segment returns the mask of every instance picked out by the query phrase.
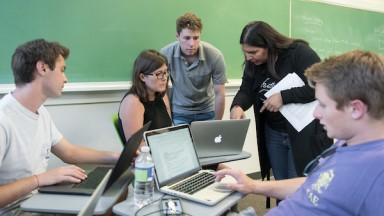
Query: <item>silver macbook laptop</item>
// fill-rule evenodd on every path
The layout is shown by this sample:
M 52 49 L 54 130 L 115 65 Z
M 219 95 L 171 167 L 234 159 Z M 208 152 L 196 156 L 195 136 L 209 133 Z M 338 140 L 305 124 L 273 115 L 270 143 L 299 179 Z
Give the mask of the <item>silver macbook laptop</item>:
M 94 215 L 94 212 L 99 199 L 103 193 L 106 186 L 109 178 L 110 178 L 112 171 L 113 170 L 109 170 L 95 190 L 91 196 L 83 207 L 77 215 L 78 216 L 90 216 Z
M 104 190 L 108 190 L 120 177 L 124 173 L 127 171 L 130 165 L 130 161 L 132 161 L 141 142 L 143 138 L 143 134 L 149 127 L 151 122 L 149 122 L 136 132 L 128 139 L 120 156 L 115 166 L 103 164 L 98 164 L 88 165 L 90 164 L 78 165 L 85 169 L 88 176 L 87 179 L 78 184 L 72 184 L 74 183 L 66 184 L 58 184 L 39 188 L 38 191 L 42 193 L 68 194 L 91 195 L 107 173 L 109 169 L 113 169 L 111 176 L 108 180 L 107 184 Z M 132 181 L 134 175 L 131 173 L 126 181 Z
M 202 170 L 200 164 L 195 148 L 189 125 L 184 124 L 145 132 L 144 137 L 148 146 L 150 146 L 151 152 L 155 166 L 155 176 L 157 187 L 161 192 L 209 205 L 214 205 L 229 195 L 234 191 L 222 189 L 222 183 L 215 182 L 214 170 Z M 196 184 L 202 184 L 202 186 L 196 186 Z
M 191 123 L 191 130 L 195 144 L 197 152 L 199 158 L 233 155 L 241 153 L 243 148 L 247 133 L 250 122 L 250 119 L 233 119 L 229 120 L 219 120 L 197 121 Z

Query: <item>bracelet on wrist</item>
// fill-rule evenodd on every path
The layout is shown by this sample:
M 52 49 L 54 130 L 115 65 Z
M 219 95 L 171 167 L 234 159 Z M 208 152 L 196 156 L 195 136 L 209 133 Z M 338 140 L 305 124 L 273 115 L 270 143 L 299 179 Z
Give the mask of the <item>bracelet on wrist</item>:
M 39 180 L 37 176 L 38 175 L 32 175 L 36 178 L 37 184 L 37 188 L 39 188 L 40 187 Z

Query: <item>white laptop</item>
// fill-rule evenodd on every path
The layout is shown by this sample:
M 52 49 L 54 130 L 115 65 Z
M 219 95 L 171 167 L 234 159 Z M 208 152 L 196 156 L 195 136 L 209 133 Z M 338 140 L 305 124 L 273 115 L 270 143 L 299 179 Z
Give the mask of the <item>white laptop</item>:
M 97 187 L 86 203 L 77 215 L 78 216 L 90 216 L 94 215 L 94 212 L 97 204 L 107 184 L 109 178 L 110 178 L 112 171 L 112 169 L 110 169 L 104 177 L 103 179 Z
M 161 192 L 183 198 L 191 200 L 208 205 L 213 205 L 230 195 L 233 191 L 225 189 L 221 183 L 215 182 L 214 171 L 210 170 L 202 170 L 195 148 L 189 125 L 185 124 L 179 125 L 145 132 L 144 137 L 151 150 L 151 154 L 155 165 L 155 173 L 156 185 Z M 195 189 L 180 188 L 177 191 L 175 188 L 180 186 L 181 183 L 190 182 L 190 180 L 197 175 L 205 175 L 211 178 L 208 180 L 198 180 L 195 182 L 206 182 L 205 187 L 198 191 L 193 190 Z M 230 181 L 234 182 L 234 179 L 227 179 L 223 181 Z
M 220 156 L 235 155 L 241 153 L 244 145 L 250 122 L 250 119 L 232 119 L 230 120 L 219 120 L 197 121 L 191 123 L 191 130 L 195 144 L 197 152 L 199 158 L 214 157 Z

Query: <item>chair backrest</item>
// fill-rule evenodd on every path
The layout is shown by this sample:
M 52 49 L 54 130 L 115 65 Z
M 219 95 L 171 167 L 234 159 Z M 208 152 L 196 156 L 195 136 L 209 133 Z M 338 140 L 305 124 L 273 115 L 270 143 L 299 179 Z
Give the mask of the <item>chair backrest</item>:
M 116 131 L 122 143 L 122 145 L 125 145 L 126 141 L 123 134 L 122 133 L 124 132 L 120 131 L 119 124 L 119 120 L 118 113 L 116 113 L 112 115 L 111 118 Z

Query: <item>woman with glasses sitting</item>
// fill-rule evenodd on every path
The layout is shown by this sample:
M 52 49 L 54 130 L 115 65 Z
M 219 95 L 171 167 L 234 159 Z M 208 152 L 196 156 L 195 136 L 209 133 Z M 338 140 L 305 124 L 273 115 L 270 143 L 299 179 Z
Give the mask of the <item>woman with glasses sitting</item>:
M 134 63 L 132 74 L 132 85 L 130 89 L 123 98 L 119 108 L 119 125 L 120 131 L 123 131 L 124 138 L 126 140 L 146 123 L 152 121 L 149 130 L 172 126 L 172 124 L 169 99 L 167 95 L 168 85 L 168 80 L 169 72 L 167 67 L 168 63 L 167 58 L 156 50 L 144 50 L 139 54 Z

